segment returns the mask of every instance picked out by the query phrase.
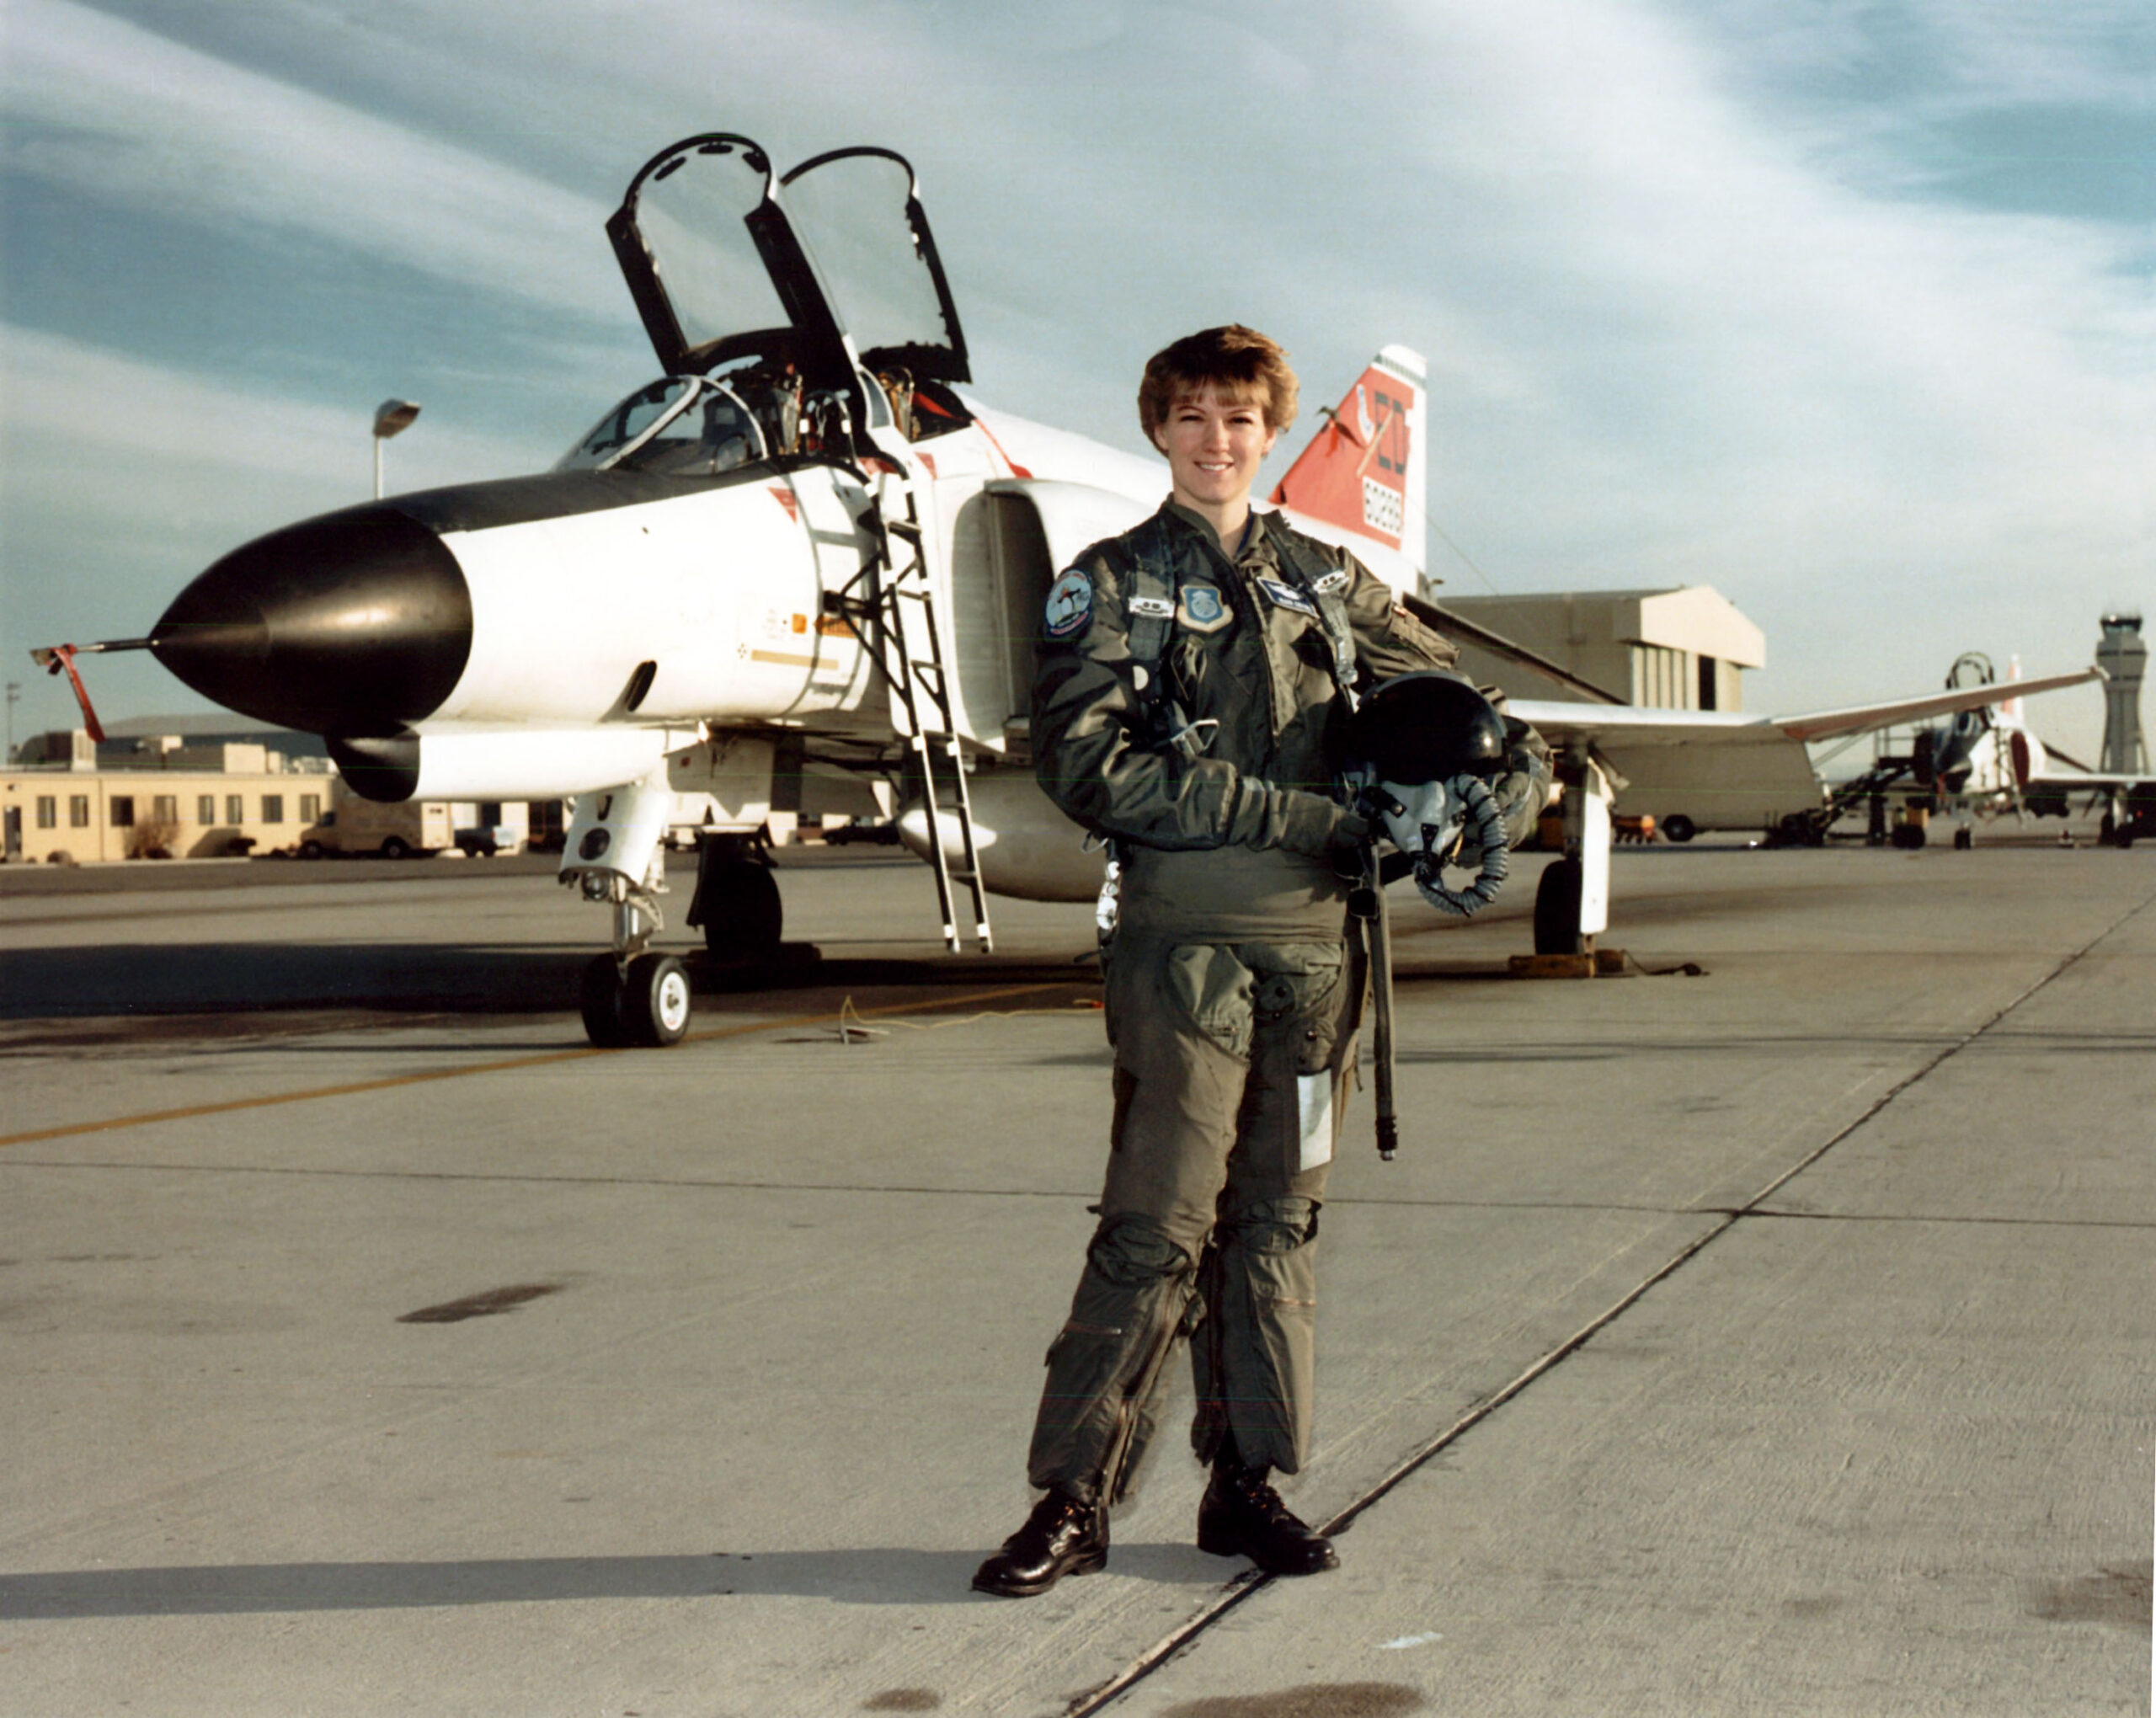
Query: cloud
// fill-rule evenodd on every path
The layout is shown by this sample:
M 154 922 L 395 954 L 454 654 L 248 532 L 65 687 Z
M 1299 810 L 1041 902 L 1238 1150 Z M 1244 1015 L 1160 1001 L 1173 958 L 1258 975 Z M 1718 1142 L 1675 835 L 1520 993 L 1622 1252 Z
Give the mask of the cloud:
M 11 487 L 26 481 L 15 459 L 38 459 L 73 475 L 63 488 L 93 493 L 103 508 L 126 508 L 136 493 L 133 474 L 154 463 L 174 459 L 221 472 L 235 492 L 251 480 L 294 480 L 321 485 L 328 495 L 371 476 L 371 413 L 334 408 L 253 389 L 20 328 L 0 328 L 0 372 L 7 381 L 0 415 L 14 452 L 4 477 Z M 428 428 L 423 453 L 430 483 L 447 483 L 531 470 L 546 462 L 533 445 Z
M 606 257 L 593 241 L 609 210 L 535 176 L 297 87 L 257 73 L 67 0 L 8 0 L 8 53 L 0 58 L 0 92 L 9 115 L 8 173 L 50 183 L 88 200 L 187 223 L 294 230 L 434 273 L 593 315 L 613 316 L 620 295 Z
M 1956 95 L 1963 103 L 2102 105 L 2148 111 L 2153 105 L 2151 75 L 2156 72 L 2156 20 L 2140 0 L 2051 0 L 2041 8 L 2028 8 L 2007 0 L 1914 0 L 1909 9 L 1937 45 L 1940 65 Z

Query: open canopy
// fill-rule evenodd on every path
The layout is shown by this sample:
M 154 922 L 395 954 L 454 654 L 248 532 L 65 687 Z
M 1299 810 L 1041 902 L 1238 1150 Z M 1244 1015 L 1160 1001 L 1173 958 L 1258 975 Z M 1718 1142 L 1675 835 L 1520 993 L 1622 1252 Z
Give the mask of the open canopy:
M 850 386 L 855 360 L 873 371 L 904 368 L 915 378 L 958 383 L 970 380 L 963 336 L 909 163 L 891 151 L 867 147 L 832 152 L 798 166 L 775 184 L 768 156 L 752 139 L 717 132 L 685 139 L 659 152 L 636 174 L 607 230 L 661 365 L 670 373 L 700 371 L 741 355 L 795 362 L 812 383 Z

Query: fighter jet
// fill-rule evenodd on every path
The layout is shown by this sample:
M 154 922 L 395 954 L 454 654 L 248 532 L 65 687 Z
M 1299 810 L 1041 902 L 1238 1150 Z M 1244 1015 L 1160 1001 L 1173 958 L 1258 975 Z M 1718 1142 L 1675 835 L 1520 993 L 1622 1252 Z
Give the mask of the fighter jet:
M 2027 722 L 2022 698 L 2037 686 L 2022 679 L 2018 658 L 2010 661 L 2005 681 L 1998 681 L 1991 660 L 1980 652 L 1958 657 L 1946 677 L 1947 688 L 1988 687 L 1992 702 L 1913 731 L 1907 750 L 1885 752 L 1870 769 L 1834 788 L 1829 814 L 1870 802 L 1874 838 L 1913 847 L 1926 840 L 1924 824 L 1908 821 L 1886 830 L 1883 813 L 1890 799 L 1945 814 L 1955 821 L 1954 846 L 1964 850 L 1973 845 L 1975 824 L 2008 814 L 2024 822 L 2032 816 L 2067 817 L 2076 796 L 2104 808 L 2101 840 L 2129 847 L 2148 819 L 2147 803 L 2156 781 L 2145 775 L 2091 770 L 2047 746 Z
M 1026 725 L 1034 647 L 1051 582 L 1086 545 L 1145 518 L 1165 490 L 1158 465 L 985 406 L 958 391 L 972 381 L 963 334 L 910 163 L 883 147 L 843 148 L 780 173 L 751 138 L 708 132 L 667 146 L 636 173 L 607 232 L 664 373 L 608 410 L 548 473 L 403 494 L 287 526 L 227 554 L 180 592 L 147 637 L 38 653 L 77 686 L 77 654 L 141 647 L 197 692 L 247 715 L 318 734 L 353 788 L 372 799 L 574 799 L 559 879 L 612 914 L 611 947 L 589 963 L 580 996 L 587 1032 L 599 1044 L 669 1044 L 687 1030 L 691 990 L 680 959 L 651 946 L 663 922 L 664 845 L 680 795 L 702 806 L 696 888 L 686 916 L 720 960 L 753 960 L 780 947 L 784 913 L 760 835 L 775 805 L 859 812 L 879 781 L 918 808 L 908 831 L 937 872 L 947 947 L 992 946 L 985 894 L 1092 899 L 1102 862 L 1033 783 Z M 1369 365 L 1284 482 L 1297 523 L 1353 551 L 1397 592 L 1416 589 L 1424 535 L 1422 360 L 1390 346 Z

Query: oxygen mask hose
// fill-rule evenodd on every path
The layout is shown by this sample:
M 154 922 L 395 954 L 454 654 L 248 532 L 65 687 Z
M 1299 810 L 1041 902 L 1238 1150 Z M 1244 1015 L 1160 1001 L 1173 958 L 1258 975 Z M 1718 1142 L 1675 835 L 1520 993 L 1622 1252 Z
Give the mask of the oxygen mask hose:
M 1445 785 L 1445 792 L 1463 814 L 1459 838 L 1448 839 L 1434 826 L 1424 825 L 1422 843 L 1415 853 L 1414 874 L 1419 893 L 1433 907 L 1454 916 L 1470 917 L 1493 900 L 1509 872 L 1509 846 L 1502 809 L 1487 782 L 1476 776 L 1461 774 Z M 1479 851 L 1480 869 L 1473 879 L 1456 890 L 1444 882 L 1444 851 L 1465 846 L 1471 839 Z

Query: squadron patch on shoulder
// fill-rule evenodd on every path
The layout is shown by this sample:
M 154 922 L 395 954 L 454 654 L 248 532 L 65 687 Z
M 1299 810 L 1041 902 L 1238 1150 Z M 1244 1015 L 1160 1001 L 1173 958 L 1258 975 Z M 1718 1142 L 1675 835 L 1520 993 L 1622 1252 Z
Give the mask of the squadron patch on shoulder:
M 1232 614 L 1219 590 L 1212 585 L 1186 584 L 1180 587 L 1177 619 L 1186 629 L 1203 634 L 1219 631 L 1230 623 Z
M 1313 600 L 1303 591 L 1280 581 L 1261 578 L 1256 581 L 1261 592 L 1276 606 L 1315 617 L 1318 611 Z
M 1088 627 L 1092 613 L 1093 588 L 1088 574 L 1075 568 L 1063 574 L 1051 588 L 1045 606 L 1044 632 L 1048 638 L 1059 640 L 1071 638 L 1083 632 Z

